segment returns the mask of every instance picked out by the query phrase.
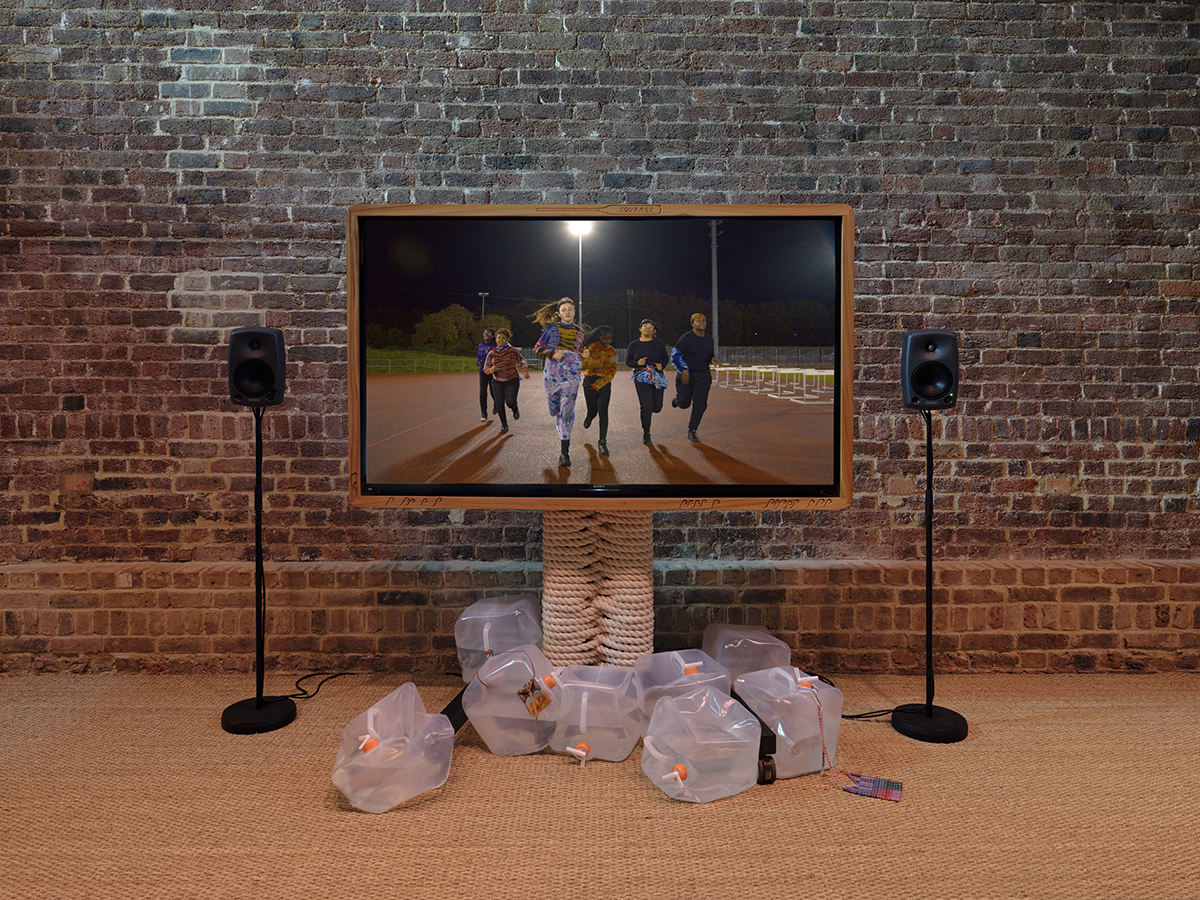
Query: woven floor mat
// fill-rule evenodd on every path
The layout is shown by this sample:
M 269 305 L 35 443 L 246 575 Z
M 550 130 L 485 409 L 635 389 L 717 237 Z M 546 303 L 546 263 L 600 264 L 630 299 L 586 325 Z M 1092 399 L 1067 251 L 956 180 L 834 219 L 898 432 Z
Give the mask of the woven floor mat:
M 818 774 L 794 778 L 701 806 L 669 800 L 640 771 L 640 744 L 624 763 L 578 762 L 548 751 L 526 757 L 498 758 L 489 754 L 469 724 L 458 735 L 449 779 L 443 787 L 380 816 L 357 812 L 332 787 L 330 774 L 342 727 L 407 678 L 353 675 L 327 683 L 314 699 L 300 701 L 297 721 L 270 735 L 232 736 L 219 728 L 222 708 L 253 693 L 252 676 L 60 675 L 0 678 L 0 861 L 6 897 L 170 898 L 447 897 L 760 898 L 765 896 L 921 898 L 1181 898 L 1193 895 L 1200 850 L 1195 838 L 1200 796 L 1200 675 L 1133 676 L 942 676 L 936 701 L 963 714 L 971 725 L 967 741 L 949 746 L 919 743 L 894 731 L 887 720 L 843 721 L 836 751 L 839 767 L 904 783 L 901 803 L 851 795 Z M 836 676 L 850 714 L 923 700 L 923 679 L 893 676 Z M 455 676 L 415 677 L 426 706 L 438 711 L 462 686 Z M 269 674 L 267 693 L 290 692 L 291 678 Z

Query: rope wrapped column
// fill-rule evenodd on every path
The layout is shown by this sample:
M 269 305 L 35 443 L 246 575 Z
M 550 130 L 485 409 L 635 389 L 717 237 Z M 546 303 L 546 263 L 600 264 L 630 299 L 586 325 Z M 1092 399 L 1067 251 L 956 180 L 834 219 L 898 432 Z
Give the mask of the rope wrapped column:
M 592 600 L 601 613 L 600 662 L 611 665 L 632 666 L 638 657 L 653 650 L 653 535 L 651 512 L 621 512 L 608 511 L 595 514 L 592 529 L 596 539 L 597 579 Z
M 588 513 L 583 511 L 545 511 L 543 515 L 543 578 L 542 611 L 543 652 L 554 665 L 594 664 L 599 661 L 600 633 L 600 614 L 591 601 L 596 557 Z
M 545 655 L 555 665 L 582 664 L 632 665 L 639 655 L 653 650 L 653 534 L 651 512 L 599 511 L 548 511 L 543 514 L 543 581 L 542 620 Z

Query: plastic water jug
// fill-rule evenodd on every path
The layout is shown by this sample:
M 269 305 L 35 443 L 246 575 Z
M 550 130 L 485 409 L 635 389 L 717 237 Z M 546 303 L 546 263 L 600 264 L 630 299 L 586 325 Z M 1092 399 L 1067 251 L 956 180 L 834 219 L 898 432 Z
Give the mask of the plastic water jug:
M 622 761 L 629 755 L 641 735 L 642 717 L 636 694 L 632 668 L 615 666 L 572 665 L 563 668 L 557 675 L 561 705 L 558 710 L 556 728 L 550 743 L 551 749 L 575 756 L 583 763 L 591 759 Z
M 441 786 L 446 780 L 449 772 L 456 730 L 444 714 L 428 714 L 413 682 L 408 682 L 350 721 L 343 732 L 332 775 L 333 783 L 353 806 L 366 812 L 382 813 L 420 794 Z
M 514 756 L 536 752 L 547 747 L 554 733 L 558 708 L 558 687 L 554 679 L 555 668 L 535 645 L 526 645 L 514 650 L 497 653 L 490 657 L 464 691 L 462 703 L 466 715 L 490 751 L 496 756 Z
M 664 697 L 657 703 L 643 742 L 641 765 L 646 776 L 670 797 L 690 802 L 703 803 L 738 793 L 757 783 L 761 726 L 752 713 L 726 693 L 707 686 L 678 697 Z
M 664 696 L 677 696 L 707 685 L 728 695 L 731 688 L 731 679 L 728 669 L 700 650 L 685 649 L 678 651 L 644 654 L 635 661 L 634 676 L 638 700 L 643 714 L 642 729 L 643 735 L 657 703 Z
M 464 681 L 469 683 L 491 654 L 530 644 L 539 648 L 543 646 L 540 605 L 532 594 L 521 594 L 480 600 L 465 609 L 455 623 L 455 641 Z
M 793 667 L 774 667 L 769 669 L 746 673 L 735 680 L 735 690 L 740 699 L 754 711 L 777 736 L 775 760 L 777 778 L 785 778 L 820 771 L 833 766 L 836 761 L 835 753 L 843 707 L 843 696 L 840 690 Z
M 777 666 L 784 667 L 791 665 L 791 647 L 761 627 L 713 623 L 706 627 L 702 640 L 702 650 L 728 669 L 733 680 L 743 673 Z

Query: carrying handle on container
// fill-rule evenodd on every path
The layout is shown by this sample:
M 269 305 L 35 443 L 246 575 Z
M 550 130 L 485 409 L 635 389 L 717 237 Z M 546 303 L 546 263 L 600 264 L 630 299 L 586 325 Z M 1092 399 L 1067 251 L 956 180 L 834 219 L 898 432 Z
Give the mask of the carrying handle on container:
M 659 776 L 659 780 L 663 782 L 675 781 L 681 789 L 684 788 L 684 782 L 688 776 L 687 767 L 682 763 L 676 763 L 667 774 Z M 662 752 L 654 746 L 654 739 L 648 735 L 643 738 L 643 748 L 661 762 L 668 762 L 670 757 Z
M 491 622 L 485 622 L 483 628 L 482 636 L 484 655 L 490 658 L 493 654 L 490 644 L 490 636 Z
M 781 680 L 794 691 L 807 690 L 816 691 L 814 682 L 818 681 L 818 676 L 803 675 L 798 668 L 793 667 L 790 671 L 782 667 L 773 667 L 770 671 L 771 676 Z
M 652 756 L 661 761 L 665 761 L 670 758 L 655 747 L 654 739 L 648 735 L 643 738 L 643 748 L 651 754 Z
M 581 733 L 587 733 L 587 727 L 588 692 L 585 689 L 582 693 L 580 705 L 580 729 Z
M 406 685 L 407 690 L 401 688 L 399 713 L 400 717 L 399 725 L 401 732 L 406 739 L 410 736 L 410 732 L 416 730 L 419 726 L 418 705 L 421 701 L 415 686 L 411 682 Z
M 771 677 L 781 681 L 790 689 L 795 690 L 797 686 L 797 680 L 792 673 L 781 667 L 773 667 L 770 671 Z
M 537 680 L 538 676 L 532 658 L 527 651 L 523 650 L 513 651 L 514 653 L 519 652 L 524 657 L 524 661 L 515 657 L 511 660 L 507 660 L 499 669 L 503 669 L 510 662 L 517 664 L 523 663 L 528 669 L 530 680 Z M 489 684 L 482 676 L 482 668 L 476 677 L 484 687 L 499 693 L 512 693 L 503 691 L 493 685 Z
M 692 663 L 686 663 L 679 651 L 673 651 L 671 655 L 679 666 L 683 675 L 685 676 L 697 674 L 703 661 L 699 661 Z
M 373 706 L 367 710 L 366 722 L 367 734 L 359 736 L 360 744 L 358 749 L 365 753 L 369 752 L 378 747 L 380 742 L 378 733 L 375 727 L 375 719 L 379 712 L 378 708 Z

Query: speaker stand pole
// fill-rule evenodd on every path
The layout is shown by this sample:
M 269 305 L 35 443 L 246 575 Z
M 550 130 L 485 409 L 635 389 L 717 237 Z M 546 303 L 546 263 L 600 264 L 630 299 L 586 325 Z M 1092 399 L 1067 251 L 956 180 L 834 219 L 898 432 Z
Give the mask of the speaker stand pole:
M 263 407 L 252 407 L 255 421 L 256 443 L 255 529 L 256 539 L 255 598 L 256 628 L 256 696 L 230 705 L 222 714 L 222 727 L 227 732 L 235 734 L 255 734 L 273 731 L 288 725 L 295 719 L 297 712 L 294 700 L 289 697 L 264 697 L 265 641 L 265 622 L 266 614 L 262 524 L 263 462 L 262 424 Z
M 933 630 L 933 442 L 931 411 L 920 410 L 926 424 L 927 438 L 927 479 L 925 499 L 926 555 L 926 702 L 922 704 L 908 704 L 896 707 L 892 715 L 892 724 L 895 730 L 913 739 L 934 743 L 952 743 L 964 740 L 968 733 L 968 723 L 959 713 L 934 705 Z

